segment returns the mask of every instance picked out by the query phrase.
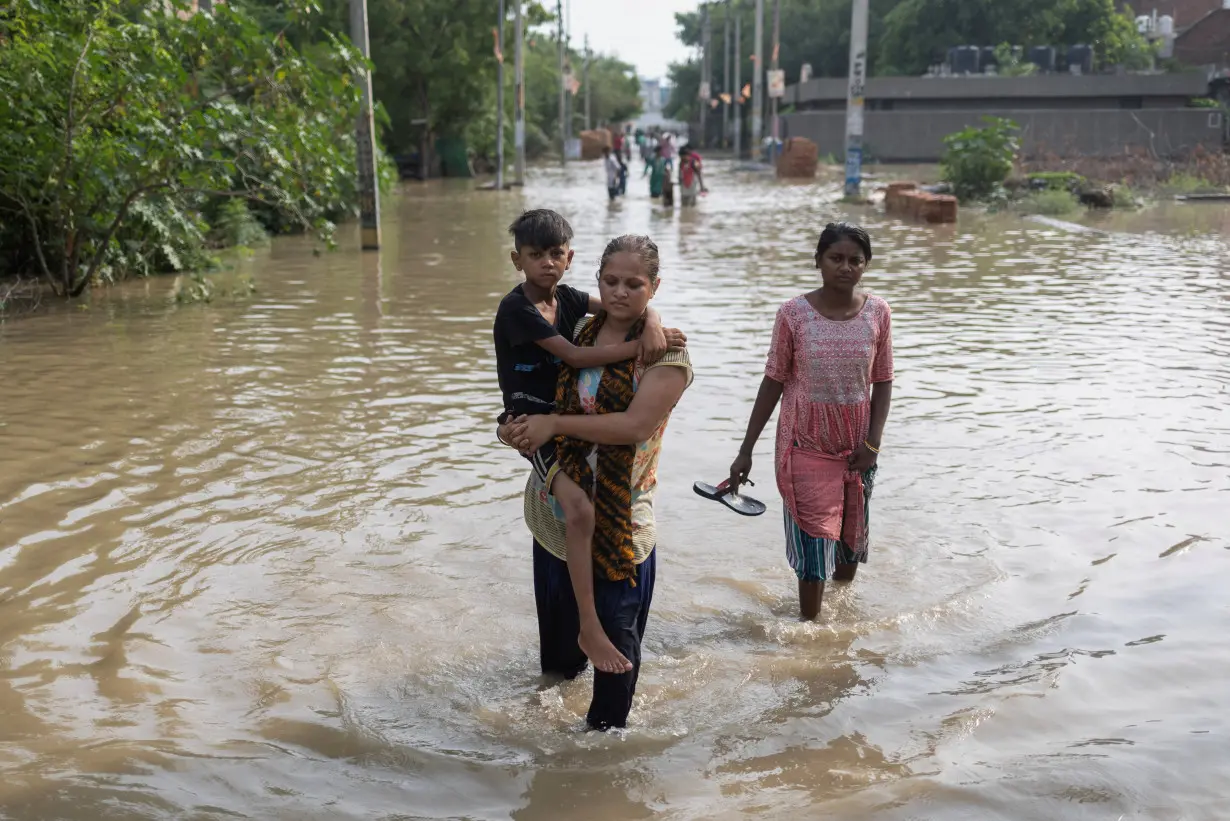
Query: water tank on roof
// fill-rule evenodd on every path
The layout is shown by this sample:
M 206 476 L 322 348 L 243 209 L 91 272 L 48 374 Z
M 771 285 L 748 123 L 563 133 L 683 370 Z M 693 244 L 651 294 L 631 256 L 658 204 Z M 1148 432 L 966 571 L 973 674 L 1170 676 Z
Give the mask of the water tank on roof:
M 1035 64 L 1041 72 L 1054 72 L 1056 64 L 1056 49 L 1051 46 L 1034 46 L 1029 49 L 1028 58 L 1029 62 Z
M 954 73 L 962 75 L 979 73 L 980 67 L 980 49 L 975 46 L 961 46 L 955 49 L 954 63 L 952 67 Z
M 1074 45 L 1067 50 L 1067 59 L 1069 70 L 1074 74 L 1092 74 L 1094 66 L 1094 49 L 1088 45 Z
M 1158 25 L 1158 33 L 1163 36 L 1169 36 L 1174 34 L 1174 18 L 1169 15 L 1164 15 L 1159 18 Z
M 1148 15 L 1141 15 L 1136 18 L 1136 26 L 1139 34 L 1148 34 L 1152 33 L 1152 18 Z
M 946 64 L 950 72 L 956 73 L 957 69 L 956 67 L 958 62 L 958 47 L 953 47 L 948 49 L 947 53 Z
M 991 46 L 986 46 L 981 49 L 980 69 L 984 73 L 988 73 L 998 67 L 998 59 L 996 55 L 996 48 Z

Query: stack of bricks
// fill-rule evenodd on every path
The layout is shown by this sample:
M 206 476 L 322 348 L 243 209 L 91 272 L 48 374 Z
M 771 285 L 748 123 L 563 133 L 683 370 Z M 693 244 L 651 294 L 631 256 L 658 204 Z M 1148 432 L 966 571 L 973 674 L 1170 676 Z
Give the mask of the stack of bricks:
M 818 146 L 813 142 L 805 138 L 789 138 L 786 142 L 776 164 L 776 175 L 780 178 L 799 178 L 810 179 L 815 177 L 818 164 Z
M 958 199 L 953 196 L 933 194 L 920 190 L 915 182 L 893 182 L 887 186 L 885 203 L 887 212 L 931 223 L 956 223 L 958 214 Z
M 603 149 L 612 147 L 613 143 L 611 132 L 605 128 L 596 130 L 580 132 L 581 146 L 581 156 L 583 160 L 591 160 L 601 158 Z

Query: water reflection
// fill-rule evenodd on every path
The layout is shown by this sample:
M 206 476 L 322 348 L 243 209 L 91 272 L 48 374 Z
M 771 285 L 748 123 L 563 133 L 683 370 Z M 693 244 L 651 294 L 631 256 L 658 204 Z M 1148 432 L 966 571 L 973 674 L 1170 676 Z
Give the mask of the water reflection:
M 0 326 L 0 813 L 22 818 L 565 818 L 793 818 L 814 813 L 880 818 L 1211 818 L 1228 770 L 1223 674 L 1230 662 L 1222 580 L 1230 566 L 1221 502 L 1230 486 L 1228 258 L 1223 208 L 1188 206 L 1087 220 L 1095 233 L 970 212 L 957 227 L 929 229 L 839 205 L 839 180 L 786 186 L 716 163 L 710 196 L 693 212 L 661 210 L 638 191 L 611 207 L 596 166 L 538 170 L 523 193 L 496 194 L 451 181 L 412 187 L 390 205 L 382 253 L 315 254 L 307 240 L 285 239 L 240 266 L 261 288 L 252 298 L 184 308 L 168 301 L 169 281 L 156 279 L 94 295 L 87 311 L 66 309 Z M 698 380 L 671 421 L 659 497 L 662 572 L 633 727 L 625 735 L 579 733 L 589 682 L 545 688 L 537 673 L 528 536 L 519 518 L 524 465 L 495 442 L 490 426 L 499 404 L 490 339 L 493 306 L 514 283 L 504 228 L 526 204 L 558 207 L 578 230 L 572 283 L 589 288 L 605 240 L 624 231 L 651 232 L 663 250 L 662 314 L 689 333 Z M 893 304 L 899 380 L 884 453 L 873 561 L 855 584 L 827 595 L 824 625 L 799 625 L 775 511 L 757 521 L 727 517 L 689 489 L 729 465 L 754 394 L 776 306 L 816 282 L 810 259 L 819 227 L 843 216 L 866 222 L 877 244 L 868 286 Z M 771 486 L 768 436 L 753 474 Z

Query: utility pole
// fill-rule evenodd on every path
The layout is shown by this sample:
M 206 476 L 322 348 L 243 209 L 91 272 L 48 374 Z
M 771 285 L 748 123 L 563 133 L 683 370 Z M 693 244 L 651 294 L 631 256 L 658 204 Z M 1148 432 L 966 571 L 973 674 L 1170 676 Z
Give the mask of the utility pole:
M 704 5 L 702 12 L 702 71 L 699 94 L 700 98 L 700 129 L 699 142 L 702 148 L 707 147 L 707 115 L 709 110 L 712 93 L 711 85 L 710 56 L 711 23 L 708 5 Z
M 726 98 L 723 103 L 723 116 L 722 149 L 729 148 L 732 94 L 731 79 L 731 0 L 727 0 L 725 12 L 724 31 L 724 65 L 723 88 Z
M 583 81 L 585 93 L 584 110 L 584 126 L 587 131 L 591 129 L 591 98 L 589 74 L 591 59 L 591 54 L 589 46 L 588 34 L 586 34 L 584 43 L 585 53 L 585 58 L 583 74 Z
M 741 14 L 736 13 L 735 22 L 735 42 L 734 49 L 735 53 L 734 70 L 734 150 L 736 159 L 741 159 L 743 110 L 741 74 L 742 53 L 741 48 Z
M 496 97 L 497 113 L 496 156 L 496 165 L 495 186 L 496 190 L 503 190 L 504 170 L 504 62 L 503 51 L 503 34 L 506 17 L 505 0 L 499 0 L 498 22 L 496 29 L 497 73 L 497 93 Z
M 770 163 L 776 164 L 779 134 L 779 121 L 778 114 L 780 102 L 778 96 L 771 96 L 771 123 L 772 147 L 770 153 Z M 779 68 L 780 34 L 780 22 L 781 0 L 774 0 L 773 47 L 771 61 L 772 70 L 776 72 Z
M 379 202 L 379 195 L 376 171 L 376 151 L 372 102 L 372 88 L 370 71 L 365 69 L 359 79 L 362 96 L 362 104 L 356 129 L 358 172 L 358 188 L 361 222 L 361 246 L 363 250 L 378 250 L 381 244 Z M 351 40 L 365 59 L 370 59 L 370 44 L 368 30 L 366 0 L 350 0 Z
M 753 62 L 752 104 L 751 131 L 751 142 L 752 158 L 758 161 L 763 134 L 763 81 L 764 77 L 763 44 L 764 0 L 756 0 L 755 13 L 755 40 Z
M 566 85 L 564 73 L 565 62 L 564 41 L 564 21 L 562 0 L 557 0 L 557 31 L 558 53 L 559 89 L 559 122 L 560 160 L 563 165 L 566 161 Z
M 525 182 L 526 158 L 525 129 L 525 81 L 523 52 L 524 48 L 524 36 L 523 13 L 524 0 L 515 0 L 514 94 L 515 185 L 523 186 Z
M 565 97 L 566 107 L 565 132 L 565 150 L 572 137 L 576 116 L 575 108 L 577 100 L 572 86 L 573 74 L 571 43 L 571 0 L 567 0 L 565 7 L 565 76 L 569 81 Z
M 866 57 L 868 32 L 869 0 L 854 0 L 852 16 L 850 61 L 849 65 L 846 128 L 846 170 L 845 191 L 846 197 L 858 197 L 860 193 L 864 123 L 864 101 L 867 61 Z

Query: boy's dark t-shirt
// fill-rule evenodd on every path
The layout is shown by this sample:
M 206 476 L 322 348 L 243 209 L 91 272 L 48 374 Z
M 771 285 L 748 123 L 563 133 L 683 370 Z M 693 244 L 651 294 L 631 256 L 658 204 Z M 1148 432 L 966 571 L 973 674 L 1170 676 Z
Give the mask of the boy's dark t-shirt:
M 550 414 L 554 407 L 559 360 L 536 343 L 561 334 L 571 341 L 573 329 L 589 312 L 589 295 L 567 285 L 558 285 L 556 291 L 556 320 L 554 325 L 548 322 L 524 293 L 523 286 L 518 284 L 500 303 L 494 325 L 494 337 L 499 384 L 503 394 L 504 409 L 516 415 Z

